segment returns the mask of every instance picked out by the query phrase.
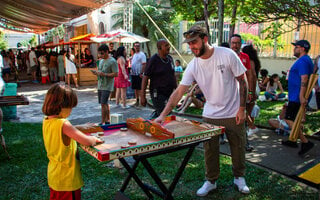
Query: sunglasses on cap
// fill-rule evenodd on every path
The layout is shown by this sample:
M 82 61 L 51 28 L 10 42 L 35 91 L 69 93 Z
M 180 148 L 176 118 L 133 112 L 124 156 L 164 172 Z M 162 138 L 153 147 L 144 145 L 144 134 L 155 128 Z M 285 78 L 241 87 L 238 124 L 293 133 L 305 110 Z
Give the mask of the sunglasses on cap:
M 195 30 L 190 30 L 188 31 L 183 33 L 183 35 L 186 39 L 187 38 L 193 37 L 197 35 L 201 36 L 199 35 L 204 35 L 201 31 Z

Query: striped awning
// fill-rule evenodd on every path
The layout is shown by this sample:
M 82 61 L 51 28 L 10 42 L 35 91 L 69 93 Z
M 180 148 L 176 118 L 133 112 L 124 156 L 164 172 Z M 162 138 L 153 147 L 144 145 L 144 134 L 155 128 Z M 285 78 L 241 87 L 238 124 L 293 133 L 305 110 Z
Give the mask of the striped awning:
M 42 33 L 69 21 L 72 19 L 79 17 L 101 7 L 112 0 L 1 0 L 0 7 L 1 5 L 0 14 L 0 27 L 6 28 L 9 27 L 13 27 L 28 31 L 29 32 Z

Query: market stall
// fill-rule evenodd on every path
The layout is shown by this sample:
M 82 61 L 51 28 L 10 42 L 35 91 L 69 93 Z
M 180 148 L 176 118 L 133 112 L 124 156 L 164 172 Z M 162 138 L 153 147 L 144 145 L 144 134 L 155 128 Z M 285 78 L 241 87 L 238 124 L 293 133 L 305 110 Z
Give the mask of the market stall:
M 78 72 L 78 82 L 80 86 L 89 85 L 96 85 L 97 83 L 97 76 L 93 74 L 90 70 L 94 70 L 97 68 L 95 67 L 82 67 L 81 64 L 81 52 L 83 52 L 83 49 L 87 47 L 93 43 L 96 43 L 89 38 L 91 38 L 95 36 L 94 34 L 86 34 L 84 35 L 83 35 L 71 38 L 70 40 L 74 46 L 76 57 L 76 64 Z

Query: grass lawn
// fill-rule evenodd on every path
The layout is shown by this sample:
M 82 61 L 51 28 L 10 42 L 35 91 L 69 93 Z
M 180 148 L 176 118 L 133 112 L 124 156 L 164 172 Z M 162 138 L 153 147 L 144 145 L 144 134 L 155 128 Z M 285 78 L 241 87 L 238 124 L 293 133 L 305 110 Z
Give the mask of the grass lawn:
M 28 200 L 49 199 L 49 191 L 46 178 L 47 160 L 42 138 L 41 124 L 15 123 L 6 122 L 3 124 L 4 134 L 8 146 L 8 150 L 12 157 L 12 160 L 7 160 L 4 151 L 0 149 L 0 200 L 6 200 L 11 199 L 15 200 L 19 199 Z M 318 195 L 316 191 L 309 188 L 305 188 L 295 182 L 275 174 L 247 164 L 247 182 L 251 189 L 251 194 L 247 195 L 242 195 L 233 188 L 232 184 L 231 161 L 229 157 L 225 156 L 221 156 L 221 177 L 218 182 L 218 189 L 205 198 L 201 199 L 250 199 L 254 200 L 273 199 L 318 199 Z M 82 199 L 107 200 L 112 199 L 115 193 L 120 189 L 122 182 L 127 174 L 124 170 L 113 169 L 108 167 L 106 162 L 100 162 L 80 149 L 81 165 L 85 186 L 82 192 Z M 195 195 L 195 191 L 202 185 L 204 178 L 204 162 L 203 153 L 200 149 L 195 151 L 174 192 L 175 199 L 181 199 L 185 200 L 194 199 L 199 199 Z M 170 183 L 181 160 L 184 152 L 176 152 L 171 154 L 155 157 L 150 160 L 152 164 L 166 183 Z M 132 199 L 147 199 L 143 192 L 138 188 L 134 181 L 131 181 L 125 193 Z M 145 170 L 140 165 L 138 172 L 144 181 L 151 181 Z
M 284 103 L 283 101 L 258 101 L 257 103 L 260 108 L 260 112 L 259 117 L 255 119 L 255 124 L 257 125 L 268 126 L 269 128 L 268 119 L 272 118 L 276 118 L 280 113 L 281 110 Z M 316 111 L 318 112 L 307 112 L 306 118 L 306 122 L 304 125 L 304 132 L 308 134 L 311 134 L 319 130 L 320 124 L 320 111 Z M 193 107 L 190 107 L 186 109 L 185 113 L 188 114 L 196 115 L 201 116 L 202 112 L 202 109 L 198 109 Z

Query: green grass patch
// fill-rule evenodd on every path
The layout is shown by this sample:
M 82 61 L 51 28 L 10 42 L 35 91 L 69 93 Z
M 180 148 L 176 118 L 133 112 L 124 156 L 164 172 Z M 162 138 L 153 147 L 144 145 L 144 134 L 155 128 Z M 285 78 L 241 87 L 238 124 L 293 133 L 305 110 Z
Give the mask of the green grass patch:
M 272 118 L 276 118 L 280 113 L 283 105 L 285 103 L 282 101 L 257 101 L 257 104 L 260 108 L 260 113 L 258 118 L 255 118 L 255 124 L 258 125 L 269 127 L 268 120 Z M 307 112 L 306 117 L 306 121 L 304 124 L 304 132 L 307 134 L 311 134 L 319 130 L 320 124 L 320 111 L 315 111 L 317 112 Z M 203 109 L 198 109 L 194 107 L 191 106 L 186 109 L 185 114 L 187 114 L 201 116 L 202 114 Z
M 1 148 L 0 153 L 0 200 L 17 199 L 32 200 L 49 199 L 49 189 L 47 185 L 47 166 L 48 162 L 42 139 L 42 135 L 41 124 L 15 123 L 5 122 L 3 125 L 4 131 L 3 133 L 6 139 L 8 150 L 12 157 L 12 160 L 7 160 L 5 153 Z M 254 200 L 273 199 L 318 199 L 318 195 L 316 191 L 309 188 L 305 188 L 290 180 L 247 164 L 247 182 L 251 189 L 251 194 L 247 195 L 242 195 L 233 188 L 232 184 L 231 159 L 226 156 L 220 156 L 221 168 L 221 175 L 218 184 L 218 189 L 210 194 L 207 199 L 250 199 Z M 106 162 L 100 162 L 80 149 L 81 165 L 85 186 L 82 192 L 82 199 L 89 199 L 108 200 L 113 199 L 115 193 L 119 190 L 124 179 L 127 174 L 125 170 L 114 169 L 108 167 Z M 204 160 L 202 150 L 197 149 L 194 153 L 183 174 L 173 194 L 175 199 L 198 199 L 195 195 L 196 190 L 202 185 L 204 178 Z M 149 160 L 166 184 L 170 183 L 186 151 L 180 151 L 173 153 L 156 157 Z M 146 197 L 134 181 L 131 181 L 125 193 L 132 199 L 146 199 Z M 137 170 L 143 181 L 152 182 L 145 169 L 140 166 Z

